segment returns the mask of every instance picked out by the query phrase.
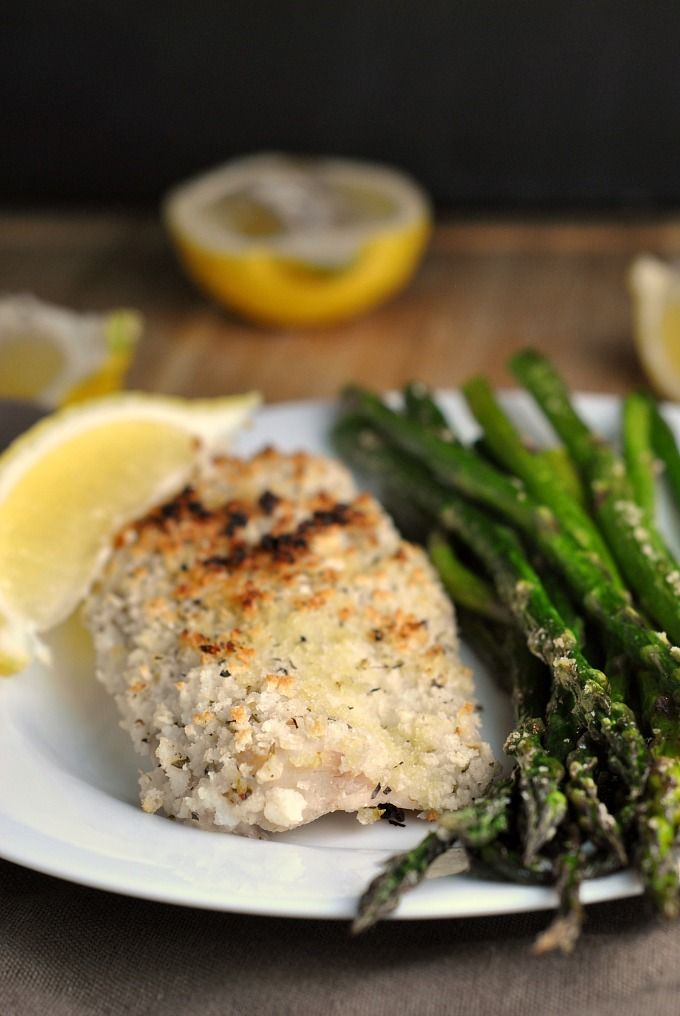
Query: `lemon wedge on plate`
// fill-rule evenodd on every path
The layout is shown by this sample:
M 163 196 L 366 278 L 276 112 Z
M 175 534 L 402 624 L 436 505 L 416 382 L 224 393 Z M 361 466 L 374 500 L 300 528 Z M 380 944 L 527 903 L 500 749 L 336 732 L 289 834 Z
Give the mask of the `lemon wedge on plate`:
M 419 261 L 430 232 L 429 204 L 422 190 L 406 175 L 383 166 L 339 159 L 305 159 L 267 153 L 236 160 L 180 186 L 171 192 L 164 203 L 164 219 L 189 275 L 214 298 L 244 316 L 264 324 L 280 326 L 314 326 L 331 324 L 357 315 L 391 296 L 407 281 Z
M 671 400 L 680 401 L 680 265 L 674 265 L 645 254 L 634 261 L 629 272 L 629 283 L 632 297 L 634 333 L 638 354 L 644 370 L 650 382 L 659 395 Z
M 48 409 L 84 398 L 102 395 L 120 388 L 142 330 L 142 318 L 136 311 L 120 310 L 102 314 L 82 314 L 43 302 L 30 295 L 0 297 L 0 397 L 31 399 Z
M 193 401 L 130 391 L 64 408 L 34 425 L 0 456 L 0 674 L 20 671 L 34 655 L 46 655 L 39 636 L 66 618 L 86 593 L 108 553 L 112 538 L 121 526 L 180 490 L 205 455 L 225 450 L 233 433 L 245 423 L 259 402 L 257 393 Z

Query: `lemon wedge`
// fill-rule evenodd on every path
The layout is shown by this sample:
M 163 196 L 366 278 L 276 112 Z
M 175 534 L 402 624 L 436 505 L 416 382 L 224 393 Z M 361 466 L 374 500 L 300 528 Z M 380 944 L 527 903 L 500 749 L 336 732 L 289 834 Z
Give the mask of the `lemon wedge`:
M 255 322 L 278 326 L 324 326 L 358 315 L 396 292 L 414 272 L 430 233 L 429 203 L 421 189 L 405 175 L 387 167 L 336 159 L 305 159 L 269 154 L 235 160 L 172 190 L 164 204 L 164 218 L 184 266 L 199 286 L 228 307 Z
M 105 394 L 120 388 L 142 330 L 142 318 L 136 311 L 120 310 L 104 314 L 81 314 L 43 302 L 29 294 L 0 298 L 0 396 L 30 399 L 47 408 L 54 408 L 69 402 Z
M 660 396 L 680 402 L 680 267 L 645 254 L 634 261 L 629 272 L 629 283 L 632 297 L 634 333 L 639 358 L 649 381 Z
M 20 671 L 35 654 L 45 657 L 45 650 L 39 636 L 64 619 L 83 598 L 107 556 L 113 537 L 121 526 L 180 490 L 204 456 L 226 449 L 231 435 L 246 422 L 259 402 L 257 393 L 194 401 L 130 391 L 64 408 L 41 421 L 14 442 L 0 458 L 0 674 Z

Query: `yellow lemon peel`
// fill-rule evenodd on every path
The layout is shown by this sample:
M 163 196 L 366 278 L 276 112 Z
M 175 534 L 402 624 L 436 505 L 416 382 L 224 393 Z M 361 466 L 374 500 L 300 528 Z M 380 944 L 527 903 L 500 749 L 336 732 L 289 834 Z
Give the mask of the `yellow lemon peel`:
M 301 160 L 279 155 L 260 155 L 232 162 L 177 188 L 165 199 L 164 217 L 182 262 L 192 278 L 215 299 L 247 318 L 270 326 L 323 326 L 354 317 L 386 299 L 404 285 L 417 265 L 431 232 L 429 206 L 423 192 L 406 176 L 386 167 L 335 159 Z
M 141 315 L 131 310 L 117 310 L 105 313 L 80 313 L 44 302 L 30 295 L 19 295 L 0 298 L 0 396 L 32 400 L 49 409 L 81 399 L 102 395 L 119 389 L 130 365 L 143 328 Z
M 629 272 L 629 284 L 632 298 L 634 337 L 639 358 L 648 380 L 660 396 L 680 402 L 680 267 L 670 264 L 645 254 L 634 261 Z

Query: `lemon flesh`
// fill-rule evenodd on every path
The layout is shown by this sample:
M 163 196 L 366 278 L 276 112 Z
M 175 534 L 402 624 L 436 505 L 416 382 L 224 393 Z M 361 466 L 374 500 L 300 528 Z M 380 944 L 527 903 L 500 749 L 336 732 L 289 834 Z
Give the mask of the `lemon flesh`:
M 53 408 L 70 402 L 105 394 L 120 389 L 126 372 L 130 366 L 142 328 L 141 316 L 133 311 L 115 311 L 104 314 L 83 314 L 45 303 L 32 296 L 6 296 L 0 300 L 0 397 L 29 398 L 48 408 Z
M 302 160 L 273 154 L 242 159 L 213 171 L 174 190 L 165 202 L 165 219 L 184 266 L 195 281 L 220 302 L 248 318 L 267 325 L 300 326 L 326 325 L 350 318 L 383 301 L 403 286 L 415 269 L 425 247 L 431 228 L 428 202 L 420 189 L 404 175 L 380 166 L 339 160 Z
M 680 268 L 649 256 L 643 256 L 636 259 L 630 269 L 629 282 L 633 303 L 633 320 L 635 341 L 640 361 L 649 381 L 660 396 L 680 402 Z
M 0 674 L 19 671 L 40 647 L 39 634 L 63 620 L 84 596 L 108 554 L 114 535 L 123 524 L 180 490 L 205 454 L 225 449 L 230 436 L 243 424 L 259 401 L 256 395 L 193 402 L 157 396 L 132 393 L 87 403 L 62 411 L 35 426 L 0 457 Z

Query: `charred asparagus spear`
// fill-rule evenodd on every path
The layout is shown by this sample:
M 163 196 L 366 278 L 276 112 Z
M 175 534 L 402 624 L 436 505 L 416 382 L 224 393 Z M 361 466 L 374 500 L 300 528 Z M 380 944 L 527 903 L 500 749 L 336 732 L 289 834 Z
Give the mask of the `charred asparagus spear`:
M 352 925 L 352 931 L 357 933 L 365 930 L 396 908 L 404 891 L 420 883 L 436 858 L 451 848 L 453 843 L 460 840 L 468 845 L 483 848 L 507 829 L 514 780 L 511 778 L 494 783 L 486 795 L 460 811 L 444 815 L 437 831 L 429 833 L 416 847 L 389 860 L 384 869 L 369 885 L 359 900 L 357 916 Z
M 523 811 L 523 863 L 529 867 L 543 846 L 553 838 L 566 812 L 567 800 L 560 786 L 564 775 L 564 765 L 545 749 L 543 742 L 545 727 L 543 720 L 549 696 L 549 674 L 528 651 L 525 641 L 513 625 L 506 632 L 507 667 L 511 674 L 511 685 L 517 725 L 505 742 L 505 753 L 515 757 L 518 768 L 518 789 Z M 479 581 L 474 574 L 461 572 L 460 565 L 447 542 L 436 534 L 430 541 L 430 553 L 444 585 L 456 601 L 470 599 L 465 592 L 469 582 L 474 589 Z M 484 600 L 478 603 L 486 613 L 495 599 L 488 586 Z
M 484 432 L 485 438 L 496 456 L 508 470 L 521 479 L 529 490 L 540 503 L 551 508 L 562 525 L 583 550 L 601 563 L 612 581 L 619 587 L 623 585 L 611 554 L 595 524 L 585 510 L 567 491 L 561 483 L 556 482 L 553 464 L 541 455 L 534 455 L 525 448 L 521 437 L 511 420 L 505 414 L 487 381 L 479 376 L 472 379 L 463 386 L 463 391 L 471 410 Z
M 674 643 L 680 642 L 680 570 L 652 521 L 637 502 L 623 461 L 608 444 L 592 433 L 573 407 L 568 391 L 561 378 L 545 357 L 533 350 L 527 350 L 514 356 L 510 364 L 518 379 L 531 393 L 567 447 L 589 487 L 594 512 L 629 585 L 636 593 L 645 611 L 661 625 Z
M 638 812 L 639 843 L 637 860 L 644 879 L 659 910 L 667 917 L 676 917 L 680 911 L 680 728 L 673 706 L 659 690 L 657 676 L 649 672 L 637 674 L 641 693 L 641 712 L 653 736 L 651 768 L 646 795 Z
M 571 829 L 566 846 L 559 858 L 557 866 L 557 889 L 559 897 L 559 909 L 549 927 L 539 935 L 534 944 L 533 950 L 536 955 L 557 949 L 565 953 L 572 952 L 580 934 L 584 919 L 584 910 L 580 900 L 580 887 L 585 875 L 585 860 L 580 835 L 576 829 Z

